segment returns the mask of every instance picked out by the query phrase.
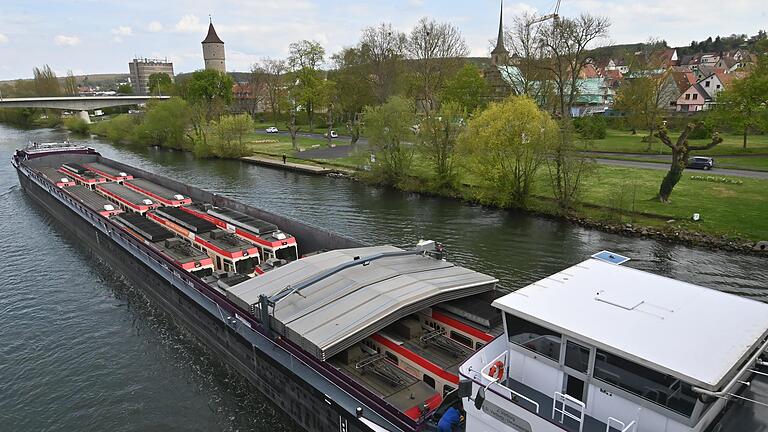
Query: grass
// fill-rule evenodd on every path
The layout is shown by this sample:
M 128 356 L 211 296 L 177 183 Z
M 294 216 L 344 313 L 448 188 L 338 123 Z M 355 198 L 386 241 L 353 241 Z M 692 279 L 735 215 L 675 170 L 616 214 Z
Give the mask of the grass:
M 647 143 L 642 142 L 642 137 L 646 135 L 648 131 L 639 131 L 635 136 L 628 131 L 608 129 L 606 139 L 593 140 L 583 145 L 583 150 L 589 151 L 646 154 L 671 154 L 671 150 L 658 141 L 652 144 L 649 152 Z M 719 155 L 768 154 L 768 135 L 752 135 L 748 137 L 748 146 L 746 150 L 742 149 L 742 135 L 722 134 L 724 141 L 712 149 L 695 153 L 702 155 Z M 707 139 L 690 139 L 691 145 L 704 145 L 710 141 Z M 676 139 L 679 133 L 671 132 L 671 138 Z
M 675 219 L 675 226 L 691 231 L 703 232 L 759 240 L 768 239 L 768 219 L 764 217 L 764 212 L 768 205 L 768 195 L 764 192 L 768 185 L 768 180 L 741 178 L 742 184 L 726 184 L 692 180 L 690 176 L 702 173 L 685 171 L 683 177 L 671 196 L 671 202 L 666 204 L 654 199 L 664 173 L 656 170 L 600 166 L 593 175 L 584 182 L 584 192 L 581 199 L 584 204 L 589 204 L 611 209 L 613 213 L 625 213 L 632 220 L 632 214 L 654 216 L 655 223 L 645 216 L 643 224 L 660 225 L 667 225 L 666 220 Z M 691 220 L 693 213 L 699 213 L 702 219 L 696 223 Z
M 716 171 L 711 173 L 707 172 L 687 170 L 673 192 L 670 203 L 665 204 L 654 199 L 665 171 L 646 169 L 603 166 L 598 165 L 592 175 L 585 180 L 581 199 L 576 211 L 578 216 L 614 222 L 629 222 L 642 226 L 676 229 L 755 240 L 768 240 L 768 218 L 764 217 L 764 209 L 768 207 L 768 180 L 741 178 L 742 184 L 730 184 L 691 180 L 692 175 L 717 175 Z M 296 158 L 291 146 L 290 137 L 282 135 L 271 135 L 258 132 L 249 137 L 252 149 L 256 152 L 281 157 L 285 152 L 291 160 L 299 163 L 331 165 L 356 169 L 364 165 L 370 156 L 367 152 L 330 160 L 319 159 L 310 161 Z M 530 205 L 532 210 L 549 214 L 557 214 L 545 168 L 538 175 Z M 432 175 L 430 166 L 423 156 L 416 154 L 411 171 L 413 189 L 426 190 Z M 726 162 L 743 168 L 750 164 L 755 169 L 768 169 L 768 158 L 755 157 L 721 158 L 717 165 L 725 168 Z M 465 185 L 464 198 L 471 199 L 482 183 L 472 172 L 459 168 L 459 181 Z M 326 146 L 325 140 L 309 138 L 299 138 L 299 145 L 309 148 L 313 145 Z M 692 213 L 699 213 L 702 219 L 696 223 L 692 221 Z M 278 141 L 259 144 L 258 140 Z

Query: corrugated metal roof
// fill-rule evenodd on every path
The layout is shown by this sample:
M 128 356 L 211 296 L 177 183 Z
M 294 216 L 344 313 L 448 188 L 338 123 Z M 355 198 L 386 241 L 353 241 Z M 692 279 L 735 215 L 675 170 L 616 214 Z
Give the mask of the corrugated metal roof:
M 343 270 L 279 301 L 275 307 L 271 326 L 278 332 L 321 359 L 326 359 L 403 317 L 439 303 L 491 290 L 497 282 L 495 278 L 440 260 L 422 254 L 384 258 Z M 259 296 L 263 294 L 269 296 L 343 263 L 377 254 L 403 250 L 392 246 L 381 246 L 330 251 L 295 261 L 233 287 L 227 295 L 243 307 L 251 310 L 258 309 Z

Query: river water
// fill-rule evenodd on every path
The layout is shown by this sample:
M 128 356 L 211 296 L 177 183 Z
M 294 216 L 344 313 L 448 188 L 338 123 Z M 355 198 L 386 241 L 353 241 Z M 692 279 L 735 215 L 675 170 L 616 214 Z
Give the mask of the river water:
M 289 421 L 236 375 L 228 372 L 218 360 L 146 302 L 141 295 L 80 244 L 22 191 L 9 160 L 14 149 L 27 143 L 64 140 L 67 133 L 54 130 L 18 130 L 0 125 L 0 236 L 5 264 L 0 291 L 0 431 L 138 430 L 265 431 L 294 430 Z M 352 181 L 291 173 L 232 161 L 196 160 L 187 153 L 111 146 L 94 138 L 85 140 L 103 155 L 367 242 L 406 245 L 427 238 L 444 242 L 454 262 L 498 277 L 503 290 L 513 290 L 582 260 L 604 248 L 633 258 L 627 265 L 659 274 L 764 301 L 768 300 L 768 275 L 765 258 L 712 251 L 608 234 L 538 217 L 363 185 Z

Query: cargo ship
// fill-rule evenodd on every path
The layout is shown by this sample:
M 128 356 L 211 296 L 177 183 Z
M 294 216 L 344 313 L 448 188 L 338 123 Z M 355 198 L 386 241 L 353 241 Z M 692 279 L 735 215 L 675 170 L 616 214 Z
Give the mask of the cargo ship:
M 390 245 L 372 246 L 104 157 L 91 148 L 69 143 L 34 144 L 15 152 L 12 161 L 23 189 L 92 251 L 104 259 L 225 362 L 240 373 L 299 426 L 310 431 L 404 431 L 435 430 L 445 407 L 458 404 L 459 365 L 503 332 L 501 319 L 492 313 L 491 302 L 496 296 L 496 278 L 447 262 L 444 248 L 434 241 L 421 241 L 408 249 Z
M 16 151 L 12 161 L 24 190 L 89 247 L 244 377 L 306 431 L 335 431 L 662 432 L 761 431 L 768 425 L 768 304 L 623 267 L 628 258 L 604 250 L 583 262 L 503 296 L 496 293 L 496 278 L 448 262 L 441 244 L 421 240 L 414 247 L 372 246 L 103 157 L 92 148 L 65 143 L 33 145 Z

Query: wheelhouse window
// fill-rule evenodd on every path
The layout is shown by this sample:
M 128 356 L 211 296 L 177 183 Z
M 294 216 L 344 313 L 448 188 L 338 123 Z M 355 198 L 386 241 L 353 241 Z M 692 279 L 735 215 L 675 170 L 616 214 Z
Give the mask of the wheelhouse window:
M 506 314 L 507 333 L 510 341 L 511 342 L 556 361 L 559 361 L 560 356 L 561 334 L 547 329 L 543 327 L 510 314 Z
M 256 264 L 255 257 L 251 257 L 244 259 L 240 260 L 235 263 L 236 272 L 240 274 L 248 274 L 252 273 L 254 268 Z
M 286 248 L 279 249 L 275 252 L 275 256 L 279 259 L 283 259 L 287 261 L 293 261 L 297 259 L 297 251 L 295 246 Z
M 564 365 L 579 372 L 587 373 L 589 364 L 590 349 L 572 341 L 567 341 L 566 346 Z
M 697 396 L 690 384 L 681 381 L 673 376 L 658 372 L 612 354 L 598 350 L 596 355 L 594 377 L 601 380 L 688 417 L 692 414 L 696 401 Z

